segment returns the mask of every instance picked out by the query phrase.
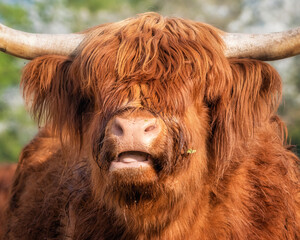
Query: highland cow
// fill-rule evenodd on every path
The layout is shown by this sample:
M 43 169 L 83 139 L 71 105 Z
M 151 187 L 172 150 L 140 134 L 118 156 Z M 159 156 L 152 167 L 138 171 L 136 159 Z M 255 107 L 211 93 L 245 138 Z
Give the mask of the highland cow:
M 166 18 L 154 13 L 147 13 L 120 22 L 102 25 L 77 34 L 52 36 L 26 34 L 2 26 L 2 49 L 11 54 L 24 58 L 32 59 L 24 69 L 21 83 L 26 101 L 41 128 L 38 134 L 22 151 L 14 179 L 4 225 L 3 239 L 161 239 L 200 239 L 204 240 L 223 239 L 300 239 L 300 217 L 299 160 L 286 143 L 286 128 L 276 113 L 281 97 L 281 80 L 277 72 L 268 64 L 261 61 L 288 57 L 300 53 L 300 28 L 288 33 L 289 40 L 282 34 L 251 36 L 225 33 L 209 25 L 177 18 Z

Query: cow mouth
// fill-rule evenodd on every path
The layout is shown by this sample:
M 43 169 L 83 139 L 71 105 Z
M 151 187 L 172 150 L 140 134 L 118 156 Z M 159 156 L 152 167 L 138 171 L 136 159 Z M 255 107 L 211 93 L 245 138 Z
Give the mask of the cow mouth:
M 113 171 L 130 168 L 137 169 L 141 169 L 152 166 L 152 157 L 149 153 L 137 151 L 125 151 L 127 152 L 122 152 L 117 156 L 115 160 L 112 161 L 110 165 L 109 171 Z

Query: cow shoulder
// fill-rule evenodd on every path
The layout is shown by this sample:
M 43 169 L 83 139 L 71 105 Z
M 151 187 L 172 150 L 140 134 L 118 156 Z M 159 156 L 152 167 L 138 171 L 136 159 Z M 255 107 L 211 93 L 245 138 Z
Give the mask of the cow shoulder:
M 36 239 L 37 235 L 40 238 L 54 239 L 67 236 L 60 235 L 68 224 L 69 207 L 68 206 L 72 195 L 77 189 L 81 187 L 79 183 L 82 179 L 82 175 L 86 175 L 86 165 L 85 160 L 78 164 L 76 157 L 72 156 L 70 151 L 63 149 L 59 138 L 53 137 L 48 129 L 42 129 L 37 135 L 23 150 L 21 154 L 12 189 L 8 213 L 8 220 L 6 230 L 7 239 Z

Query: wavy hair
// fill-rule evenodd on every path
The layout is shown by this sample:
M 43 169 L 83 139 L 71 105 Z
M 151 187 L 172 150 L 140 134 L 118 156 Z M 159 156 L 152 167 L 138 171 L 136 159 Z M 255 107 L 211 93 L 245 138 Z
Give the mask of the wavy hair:
M 220 37 L 222 32 L 206 24 L 175 18 L 166 18 L 154 13 L 147 13 L 120 22 L 102 25 L 93 28 L 86 31 L 89 36 L 81 45 L 76 56 L 71 57 L 51 56 L 40 57 L 32 61 L 25 67 L 22 80 L 25 98 L 38 122 L 51 126 L 52 130 L 64 138 L 76 139 L 79 144 L 91 121 L 96 115 L 106 119 L 126 103 L 137 100 L 141 106 L 165 115 L 182 117 L 192 102 L 203 101 L 209 109 L 211 133 L 209 148 L 216 161 L 217 168 L 221 174 L 229 163 L 234 149 L 240 141 L 244 141 L 252 135 L 258 125 L 265 121 L 276 121 L 272 118 L 276 111 L 281 94 L 281 80 L 277 73 L 270 65 L 256 60 L 226 59 L 223 53 L 223 43 Z M 284 126 L 278 120 L 278 137 L 283 138 Z

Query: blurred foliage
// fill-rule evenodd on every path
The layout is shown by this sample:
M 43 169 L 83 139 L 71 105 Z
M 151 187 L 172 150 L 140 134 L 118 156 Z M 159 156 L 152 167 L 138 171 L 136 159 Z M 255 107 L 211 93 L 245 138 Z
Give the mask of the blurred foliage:
M 6 104 L 0 101 L 0 109 L 1 113 L 0 116 L 0 120 L 5 120 L 5 123 L 9 123 L 6 126 L 6 130 L 0 134 L 0 162 L 13 162 L 17 161 L 21 148 L 27 144 L 33 136 L 33 134 L 36 130 L 30 118 L 24 109 L 24 107 L 20 106 L 12 111 L 8 110 L 8 106 L 2 107 Z
M 5 22 L 7 25 L 11 25 L 17 28 L 21 26 L 23 30 L 29 29 L 30 22 L 27 11 L 26 11 L 22 5 L 18 3 L 13 5 L 9 4 L 1 3 L 0 1 L 0 18 L 1 22 Z
M 261 29 L 265 32 L 267 27 L 276 25 L 285 28 L 300 25 L 300 0 L 276 0 L 272 1 L 264 0 L 171 0 L 167 1 L 157 0 L 49 0 L 0 0 L 0 22 L 16 29 L 33 32 L 64 33 L 84 30 L 89 27 L 108 22 L 118 21 L 142 12 L 153 11 L 169 16 L 176 16 L 206 22 L 226 31 L 245 31 Z M 21 68 L 27 62 L 4 54 L 0 54 L 0 161 L 12 162 L 17 160 L 22 147 L 30 140 L 37 131 L 36 126 L 24 109 L 22 102 L 18 85 L 20 80 Z M 300 146 L 300 93 L 300 70 L 299 66 L 300 56 L 292 59 L 291 63 L 287 64 L 283 61 L 278 61 L 276 67 L 284 78 L 284 88 L 283 105 L 280 106 L 279 113 L 288 125 L 291 144 Z M 286 69 L 280 65 L 287 65 Z
M 2 91 L 7 87 L 17 85 L 19 82 L 19 80 L 21 72 L 20 64 L 18 64 L 20 60 L 16 59 L 17 58 L 8 55 L 2 54 L 0 54 L 0 92 Z
M 101 9 L 113 10 L 118 11 L 120 6 L 121 6 L 124 1 L 122 0 L 108 0 L 110 1 L 104 0 L 87 0 L 83 1 L 79 0 L 66 0 L 66 2 L 65 2 L 67 7 L 70 7 L 75 9 L 82 8 L 88 9 L 90 12 L 91 13 L 95 13 Z

